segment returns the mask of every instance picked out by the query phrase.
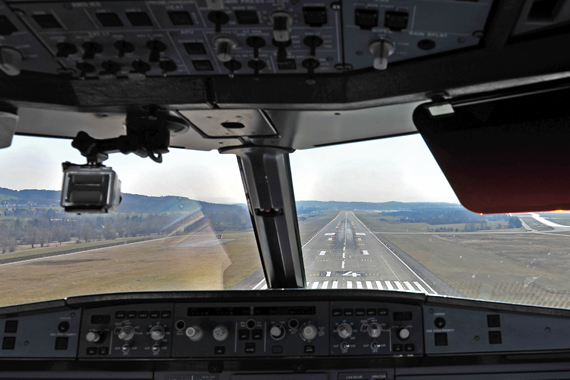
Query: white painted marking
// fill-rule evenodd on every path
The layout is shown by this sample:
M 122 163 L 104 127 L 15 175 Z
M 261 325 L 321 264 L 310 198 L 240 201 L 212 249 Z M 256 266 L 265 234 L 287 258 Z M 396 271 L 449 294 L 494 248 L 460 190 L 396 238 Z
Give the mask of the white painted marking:
M 314 282 L 312 285 L 311 289 L 317 289 L 318 287 L 319 282 L 317 281 L 318 282 Z
M 326 233 L 323 235 L 328 236 L 333 236 L 337 234 L 335 233 Z
M 395 285 L 397 286 L 398 290 L 403 291 L 405 291 L 406 290 L 399 281 L 394 281 Z
M 366 281 L 367 288 L 370 289 L 374 289 L 371 281 Z
M 394 289 L 391 283 L 389 282 L 391 281 L 385 281 L 385 283 L 387 287 L 388 290 L 394 290 Z
M 330 277 L 332 272 L 331 271 L 327 271 L 326 274 L 327 277 Z
M 369 252 L 366 250 L 364 250 L 362 251 L 363 255 L 369 255 Z
M 363 236 L 367 234 L 364 233 L 355 233 L 355 235 Z
M 258 288 L 265 280 L 266 279 L 262 279 L 259 283 L 252 288 L 252 290 L 254 290 Z
M 343 260 L 342 264 L 342 268 L 343 270 L 345 266 L 345 262 Z
M 377 236 L 372 233 L 372 231 L 357 218 L 356 218 L 376 239 L 378 241 L 391 252 L 394 256 L 396 258 L 425 285 L 432 292 L 434 292 L 431 294 L 437 294 L 427 283 L 424 279 L 423 279 L 416 273 L 399 257 L 382 242 Z
M 328 287 L 329 281 L 324 281 L 322 285 L 321 289 L 327 289 Z
M 343 254 L 342 258 L 345 259 L 345 252 L 343 252 Z
M 333 289 L 337 289 L 338 285 L 338 281 L 333 281 L 332 286 Z
M 362 241 L 362 238 L 359 238 L 356 240 L 361 241 Z
M 357 283 L 357 287 L 358 289 L 362 289 L 362 282 L 360 281 L 355 282 Z
M 353 271 L 352 273 L 352 271 L 349 271 L 345 273 L 344 272 L 343 276 L 352 276 Z
M 380 290 L 384 289 L 383 288 L 381 281 L 376 281 L 377 288 Z
M 268 288 L 267 285 L 268 284 L 264 284 L 261 289 L 262 290 L 264 290 Z
M 415 291 L 414 292 L 416 291 L 413 287 L 408 281 L 404 281 L 404 285 L 411 291 Z
M 347 281 L 347 288 L 352 289 L 352 281 Z
M 332 238 L 328 238 L 328 241 L 332 241 L 333 239 Z
M 429 294 L 422 286 L 419 282 L 414 282 L 414 283 L 420 290 L 421 291 L 426 294 Z
M 321 251 L 319 255 L 323 256 L 324 255 L 326 254 L 326 251 Z
M 356 277 L 359 275 L 356 273 L 352 273 L 352 277 Z

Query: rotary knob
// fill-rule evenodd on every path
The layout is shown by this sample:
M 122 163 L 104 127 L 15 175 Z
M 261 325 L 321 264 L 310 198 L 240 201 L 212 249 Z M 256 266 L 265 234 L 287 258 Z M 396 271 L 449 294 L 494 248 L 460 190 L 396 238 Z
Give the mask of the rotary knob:
M 128 341 L 134 338 L 135 333 L 135 329 L 131 326 L 125 326 L 119 331 L 118 336 L 118 338 L 125 341 Z
M 406 328 L 403 328 L 398 331 L 398 337 L 402 340 L 407 340 L 410 336 L 411 335 L 410 331 Z
M 188 338 L 193 341 L 198 341 L 202 338 L 203 334 L 203 333 L 202 329 L 198 326 L 191 326 L 186 329 L 185 333 Z
M 388 57 L 394 53 L 395 47 L 393 43 L 387 40 L 381 39 L 382 40 L 373 41 L 369 46 L 369 50 L 372 54 L 374 58 L 373 65 L 374 69 L 379 70 L 386 70 L 388 63 Z
M 231 37 L 222 35 L 217 37 L 213 40 L 213 44 L 216 50 L 216 55 L 218 59 L 222 62 L 228 62 L 233 60 L 233 50 L 238 46 L 238 42 Z
M 311 340 L 315 338 L 316 338 L 317 334 L 318 331 L 316 326 L 312 324 L 309 323 L 304 325 L 301 329 L 301 335 L 303 339 L 307 340 Z
M 155 326 L 153 326 L 150 330 L 150 335 L 153 340 L 158 341 L 164 339 L 166 332 L 163 326 L 157 325 Z
M 378 338 L 381 334 L 382 330 L 380 325 L 376 323 L 373 323 L 369 325 L 367 329 L 368 335 L 373 338 Z
M 340 338 L 342 339 L 346 339 L 350 337 L 351 337 L 353 330 L 352 328 L 349 324 L 345 323 L 341 323 L 337 328 L 337 332 Z
M 285 328 L 281 325 L 277 324 L 277 325 L 272 326 L 269 333 L 271 337 L 275 340 L 280 340 L 284 337 L 286 332 Z
M 213 336 L 215 340 L 220 341 L 224 341 L 229 336 L 229 332 L 227 328 L 223 325 L 219 325 L 214 328 L 213 332 Z
M 91 343 L 97 343 L 101 342 L 103 337 L 101 332 L 88 332 L 86 335 L 86 340 Z

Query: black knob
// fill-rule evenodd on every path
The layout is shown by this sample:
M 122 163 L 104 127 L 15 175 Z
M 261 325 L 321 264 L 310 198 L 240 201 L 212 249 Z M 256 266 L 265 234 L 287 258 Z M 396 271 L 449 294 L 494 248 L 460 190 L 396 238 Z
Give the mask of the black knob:
M 309 59 L 305 59 L 302 63 L 302 66 L 308 69 L 309 78 L 312 78 L 314 74 L 314 70 L 320 66 L 320 62 L 318 60 L 311 58 L 307 58 Z
M 266 63 L 264 61 L 258 60 L 251 60 L 248 62 L 248 66 L 252 69 L 254 70 L 254 80 L 258 80 L 259 78 L 259 71 L 265 68 L 266 67 Z
M 215 24 L 215 32 L 217 33 L 221 33 L 221 26 L 229 22 L 229 17 L 225 12 L 219 11 L 213 11 L 208 14 L 208 20 Z
M 63 58 L 67 58 L 69 55 L 77 53 L 77 48 L 75 45 L 68 42 L 61 42 L 63 43 L 58 43 L 56 46 L 57 50 L 56 57 Z
M 109 60 L 102 62 L 102 68 L 105 70 L 100 74 L 109 74 L 114 75 L 118 73 L 121 69 L 121 65 L 113 61 Z
M 160 61 L 159 66 L 163 71 L 164 72 L 169 72 L 176 71 L 177 69 L 177 64 L 173 61 L 170 59 L 165 59 Z
M 224 63 L 224 65 L 229 71 L 229 77 L 232 78 L 234 77 L 234 72 L 238 70 L 242 67 L 242 64 L 239 62 L 233 59 L 229 61 Z
M 160 53 L 166 51 L 167 47 L 163 42 L 156 40 L 152 40 L 147 42 L 146 46 L 151 52 L 149 57 L 149 61 L 152 62 L 158 62 L 160 59 Z
M 277 57 L 277 62 L 279 63 L 286 62 L 287 60 L 287 55 L 286 48 L 290 46 L 291 44 L 291 40 L 290 40 L 283 42 L 277 41 L 273 38 L 273 45 L 277 47 L 278 48 Z
M 76 65 L 77 69 L 80 70 L 80 77 L 84 77 L 86 73 L 91 73 L 95 71 L 95 66 L 86 62 L 78 62 Z
M 313 35 L 309 36 L 307 36 L 303 39 L 303 43 L 310 48 L 310 56 L 312 57 L 316 56 L 316 48 L 322 45 L 324 41 L 320 37 Z
M 126 53 L 130 53 L 134 51 L 134 45 L 126 41 L 122 40 L 114 42 L 114 46 L 119 52 L 118 58 L 122 58 Z
M 265 40 L 261 37 L 255 36 L 251 36 L 246 39 L 246 44 L 251 47 L 253 47 L 254 51 L 253 58 L 258 60 L 259 56 L 259 49 L 265 46 L 266 45 Z
M 84 50 L 83 60 L 89 60 L 94 59 L 96 54 L 100 54 L 103 50 L 103 46 L 95 42 L 84 42 L 82 46 Z
M 132 62 L 132 66 L 134 70 L 131 72 L 135 73 L 139 73 L 144 74 L 149 71 L 151 70 L 151 66 L 147 63 L 141 60 L 136 60 Z

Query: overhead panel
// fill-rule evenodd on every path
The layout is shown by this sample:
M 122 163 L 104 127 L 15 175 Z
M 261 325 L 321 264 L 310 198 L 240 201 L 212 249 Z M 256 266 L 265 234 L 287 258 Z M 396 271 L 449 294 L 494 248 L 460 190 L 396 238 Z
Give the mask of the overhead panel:
M 143 79 L 147 77 L 177 76 L 252 75 L 257 78 L 270 74 L 308 74 L 310 80 L 313 75 L 338 73 L 355 69 L 373 68 L 384 71 L 391 63 L 479 45 L 491 6 L 492 0 L 466 1 L 446 0 L 430 1 L 412 0 L 404 2 L 393 0 L 355 2 L 349 1 L 286 1 L 260 0 L 253 2 L 189 0 L 174 1 L 130 1 L 66 2 L 32 1 L 8 2 L 9 9 L 0 5 L 0 37 L 3 57 L 23 60 L 16 69 L 64 75 L 74 78 L 113 79 Z
M 354 70 L 374 66 L 379 69 L 383 66 L 380 61 L 384 60 L 384 69 L 388 62 L 396 62 L 478 45 L 484 34 L 485 25 L 491 6 L 492 0 L 468 1 L 446 0 L 433 1 L 413 0 L 407 1 L 391 0 L 357 2 L 347 1 L 343 2 L 343 8 L 345 47 L 345 58 Z

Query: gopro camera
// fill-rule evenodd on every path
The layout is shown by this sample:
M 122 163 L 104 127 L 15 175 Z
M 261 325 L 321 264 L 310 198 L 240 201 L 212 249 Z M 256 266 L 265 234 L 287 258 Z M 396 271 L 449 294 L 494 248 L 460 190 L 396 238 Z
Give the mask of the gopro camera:
M 82 166 L 69 163 L 63 163 L 64 170 L 63 183 L 60 203 L 66 212 L 81 213 L 108 213 L 109 210 L 117 210 L 122 199 L 120 187 L 121 183 L 117 175 L 110 167 L 100 166 Z

